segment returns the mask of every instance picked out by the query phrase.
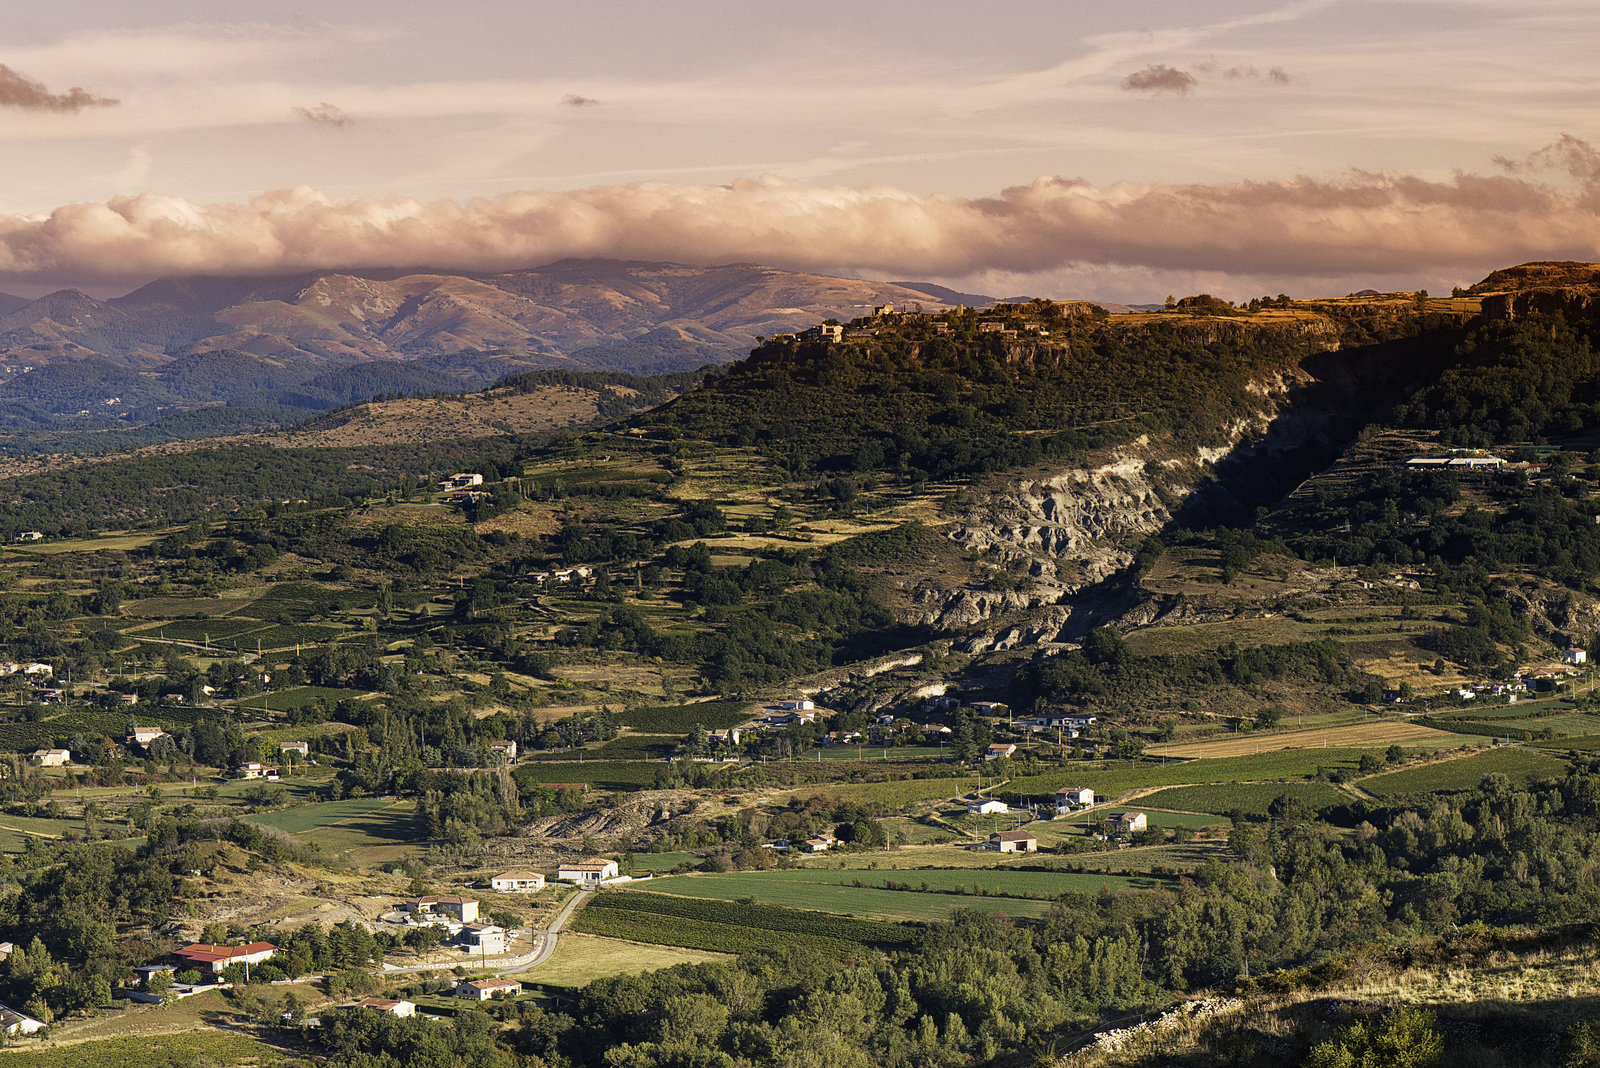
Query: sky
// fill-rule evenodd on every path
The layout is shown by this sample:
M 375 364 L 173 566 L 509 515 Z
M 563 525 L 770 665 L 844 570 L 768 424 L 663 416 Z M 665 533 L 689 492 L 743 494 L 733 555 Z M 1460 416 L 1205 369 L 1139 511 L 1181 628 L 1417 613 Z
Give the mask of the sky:
M 108 297 L 163 275 L 376 266 L 513 269 L 571 256 L 709 263 L 742 262 L 882 279 L 934 281 L 979 294 L 1156 302 L 1171 294 L 1321 296 L 1365 288 L 1443 291 L 1530 259 L 1600 259 L 1600 13 L 1593 0 L 1290 0 L 959 2 L 606 2 L 354 0 L 142 0 L 9 0 L 0 33 L 0 291 L 33 297 L 65 286 Z

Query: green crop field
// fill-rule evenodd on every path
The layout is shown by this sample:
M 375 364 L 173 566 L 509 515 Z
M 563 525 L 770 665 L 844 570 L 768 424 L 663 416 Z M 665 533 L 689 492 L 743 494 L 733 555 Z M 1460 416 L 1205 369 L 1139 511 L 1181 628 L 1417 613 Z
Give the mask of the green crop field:
M 306 707 L 319 697 L 330 706 L 343 699 L 356 699 L 366 696 L 364 691 L 337 687 L 301 686 L 271 693 L 268 698 L 272 710 L 284 711 Z M 259 703 L 260 695 L 245 701 Z
M 1160 884 L 1157 879 L 1055 871 L 967 868 L 911 868 L 895 870 L 829 870 L 823 869 L 683 875 L 653 880 L 651 890 L 683 896 L 728 900 L 752 897 L 759 901 L 865 915 L 858 908 L 894 908 L 893 897 L 917 899 L 896 909 L 898 916 L 881 915 L 874 918 L 938 918 L 955 908 L 975 905 L 974 897 L 986 897 L 981 907 L 1021 915 L 1037 915 L 1042 909 L 1011 910 L 1017 901 L 992 902 L 990 898 L 1019 899 L 1028 904 L 1042 903 L 1065 893 L 1094 893 L 1107 884 L 1119 889 L 1151 889 Z M 869 897 L 858 892 L 864 890 L 880 896 Z
M 580 912 L 574 928 L 580 932 L 695 949 L 735 953 L 769 951 L 777 935 L 780 942 L 845 956 L 861 945 L 887 949 L 905 947 L 915 939 L 915 930 L 897 923 L 852 918 L 820 912 L 789 909 L 769 904 L 691 898 L 635 891 L 602 892 Z
M 679 706 L 646 706 L 627 709 L 618 715 L 618 723 L 643 733 L 675 734 L 681 737 L 690 733 L 697 724 L 709 730 L 731 728 L 752 719 L 749 702 L 731 701 L 711 701 Z
M 1587 736 L 1564 738 L 1558 740 L 1538 743 L 1534 743 L 1542 748 L 1580 752 L 1589 752 L 1600 749 L 1600 734 Z
M 1140 799 L 1134 804 L 1174 808 L 1230 816 L 1235 810 L 1251 816 L 1265 816 L 1272 801 L 1281 796 L 1291 796 L 1306 810 L 1349 801 L 1351 797 L 1332 786 L 1322 783 L 1284 782 L 1280 783 L 1251 783 L 1217 784 L 1168 788 Z M 1159 826 L 1176 826 L 1164 820 L 1156 813 L 1150 813 L 1150 823 Z
M 653 786 L 656 781 L 656 772 L 666 766 L 659 762 L 573 761 L 530 762 L 518 765 L 514 772 L 519 781 L 542 783 L 585 783 L 607 789 L 622 790 L 634 790 Z
M 816 784 L 787 791 L 783 796 L 804 798 L 820 794 L 861 803 L 874 802 L 895 809 L 919 802 L 954 798 L 973 788 L 976 780 L 970 775 L 917 779 L 906 778 L 870 783 Z
M 283 811 L 248 817 L 251 821 L 266 826 L 270 826 L 298 835 L 336 825 L 389 808 L 394 803 L 385 799 L 362 798 L 303 805 Z
M 697 854 L 685 852 L 665 852 L 663 853 L 641 853 L 633 855 L 631 863 L 634 872 L 642 874 L 663 871 L 669 871 L 684 863 L 697 864 L 701 859 Z
M 899 761 L 921 761 L 942 759 L 951 755 L 947 749 L 937 746 L 906 746 L 890 747 L 844 743 L 818 751 L 822 760 Z
M 27 1041 L 0 1053 L 0 1058 L 13 1059 L 29 1068 L 128 1068 L 131 1064 L 144 1068 L 192 1068 L 197 1065 L 248 1065 L 271 1064 L 290 1066 L 312 1063 L 241 1033 L 212 1027 L 174 1033 L 159 1033 L 84 1041 L 62 1046 L 38 1047 Z
M 1376 796 L 1386 798 L 1437 791 L 1461 790 L 1476 787 L 1484 775 L 1495 773 L 1505 774 L 1515 782 L 1525 782 L 1534 779 L 1562 774 L 1568 765 L 1565 760 L 1521 746 L 1508 746 L 1490 750 L 1471 756 L 1375 776 L 1359 781 L 1359 787 Z

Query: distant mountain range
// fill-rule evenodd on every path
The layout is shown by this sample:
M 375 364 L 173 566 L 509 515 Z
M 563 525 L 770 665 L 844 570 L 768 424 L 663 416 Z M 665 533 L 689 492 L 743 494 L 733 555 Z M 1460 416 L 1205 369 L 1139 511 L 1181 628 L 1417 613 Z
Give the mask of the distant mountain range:
M 529 270 L 482 274 L 416 269 L 322 271 L 271 277 L 218 276 L 161 279 L 119 298 L 101 300 L 67 289 L 33 301 L 0 293 L 0 429 L 45 426 L 60 418 L 142 423 L 174 412 L 211 404 L 257 409 L 322 409 L 374 396 L 475 389 L 524 370 L 550 368 L 655 374 L 741 359 L 763 336 L 804 328 L 827 318 L 850 320 L 878 305 L 941 307 L 959 303 L 986 306 L 994 299 L 917 282 L 874 282 L 779 270 L 752 264 L 699 267 L 662 263 L 565 260 Z

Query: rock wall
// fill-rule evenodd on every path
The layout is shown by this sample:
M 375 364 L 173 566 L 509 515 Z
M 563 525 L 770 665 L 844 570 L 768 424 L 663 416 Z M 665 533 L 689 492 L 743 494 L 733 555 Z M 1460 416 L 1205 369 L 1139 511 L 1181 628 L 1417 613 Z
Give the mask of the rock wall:
M 1013 576 L 1028 576 L 1018 588 L 970 586 L 956 590 L 927 587 L 913 592 L 917 623 L 963 637 L 959 647 L 968 652 L 1071 640 L 1091 626 L 1117 619 L 1138 605 L 1126 593 L 1102 588 L 1103 581 L 1129 566 L 1143 542 L 1172 523 L 1174 510 L 1201 488 L 1213 484 L 1216 465 L 1241 462 L 1299 444 L 1322 429 L 1322 420 L 1287 403 L 1291 392 L 1306 381 L 1291 372 L 1254 384 L 1250 392 L 1261 402 L 1257 412 L 1230 425 L 1216 444 L 1179 450 L 1172 442 L 1143 437 L 1090 465 L 1022 479 L 994 491 L 973 505 L 948 528 L 947 535 L 963 548 Z

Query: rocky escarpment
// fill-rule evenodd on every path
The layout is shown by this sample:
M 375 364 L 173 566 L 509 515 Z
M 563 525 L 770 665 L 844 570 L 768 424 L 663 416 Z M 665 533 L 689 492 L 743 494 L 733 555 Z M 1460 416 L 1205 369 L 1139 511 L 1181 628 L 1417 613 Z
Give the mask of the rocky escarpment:
M 1600 317 L 1600 264 L 1566 261 L 1528 263 L 1494 272 L 1468 290 L 1470 294 L 1481 296 L 1482 316 L 1490 320 L 1511 320 L 1538 314 L 1560 314 L 1572 319 Z
M 1071 641 L 1093 626 L 1139 612 L 1141 596 L 1133 587 L 1106 582 L 1131 564 L 1145 540 L 1167 528 L 1196 495 L 1223 492 L 1219 472 L 1234 467 L 1249 470 L 1299 446 L 1326 431 L 1326 413 L 1290 401 L 1309 384 L 1307 374 L 1291 371 L 1253 383 L 1249 393 L 1260 403 L 1255 413 L 1231 423 L 1214 445 L 1181 450 L 1168 440 L 1142 437 L 1089 465 L 1019 479 L 996 489 L 967 508 L 947 530 L 947 536 L 992 568 L 998 581 L 953 590 L 929 586 L 913 593 L 919 624 L 961 637 L 960 648 L 971 653 L 1017 645 Z M 1143 617 L 1150 620 L 1170 611 L 1171 606 L 1147 605 Z

